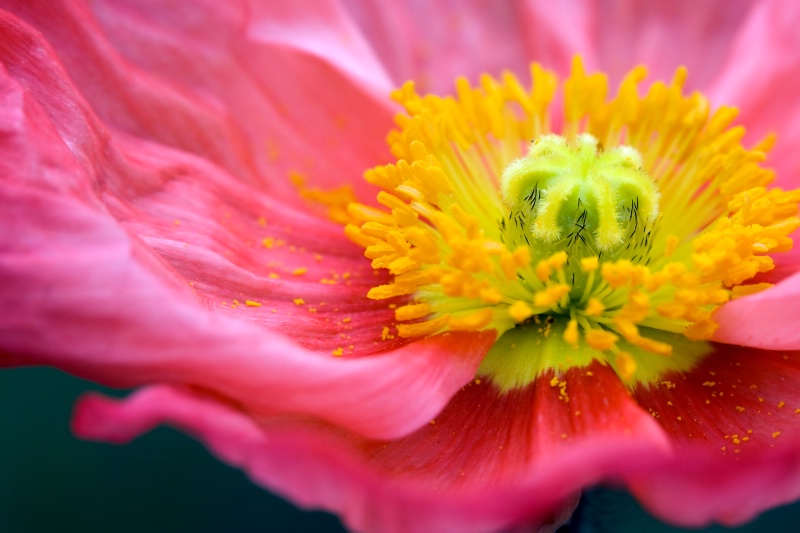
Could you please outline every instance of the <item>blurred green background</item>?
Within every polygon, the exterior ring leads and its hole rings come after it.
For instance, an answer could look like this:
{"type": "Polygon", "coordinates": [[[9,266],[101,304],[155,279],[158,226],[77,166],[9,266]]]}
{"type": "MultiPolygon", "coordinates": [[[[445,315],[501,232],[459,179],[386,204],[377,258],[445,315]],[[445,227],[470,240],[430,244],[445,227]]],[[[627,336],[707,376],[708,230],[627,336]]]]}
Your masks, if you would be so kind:
{"type": "MultiPolygon", "coordinates": [[[[72,404],[86,390],[100,390],[112,395],[122,395],[49,368],[0,370],[0,533],[51,533],[74,532],[89,533],[163,531],[179,533],[246,532],[344,531],[336,518],[323,512],[304,512],[250,483],[243,474],[213,459],[200,444],[173,430],[161,428],[123,447],[77,440],[71,436],[68,426],[72,404]]],[[[597,488],[586,495],[573,523],[561,529],[566,533],[641,532],[663,533],[687,530],[673,528],[653,520],[624,492],[597,488]]],[[[768,512],[752,523],[734,530],[717,526],[700,530],[704,532],[800,532],[800,503],[768,512]]]]}

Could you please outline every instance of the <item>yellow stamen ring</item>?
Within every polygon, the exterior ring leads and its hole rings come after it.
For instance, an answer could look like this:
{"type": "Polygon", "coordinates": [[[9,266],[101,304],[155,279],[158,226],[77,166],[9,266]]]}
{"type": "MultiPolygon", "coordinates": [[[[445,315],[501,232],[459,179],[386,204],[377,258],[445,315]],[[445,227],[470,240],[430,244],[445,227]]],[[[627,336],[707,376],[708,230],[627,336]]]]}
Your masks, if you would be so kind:
{"type": "Polygon", "coordinates": [[[636,87],[646,77],[643,67],[632,70],[624,80],[616,97],[607,100],[608,84],[604,74],[586,75],[579,57],[563,87],[565,121],[559,136],[550,131],[549,107],[557,87],[556,77],[535,64],[532,68],[533,87],[527,91],[511,73],[497,80],[485,75],[477,88],[460,78],[456,84],[457,97],[419,96],[410,81],[392,95],[405,109],[388,141],[399,162],[368,170],[365,179],[383,189],[377,197],[382,209],[351,203],[346,212],[352,221],[345,233],[363,247],[374,268],[385,268],[395,277],[391,283],[371,289],[368,297],[378,299],[413,295],[413,302],[396,309],[397,329],[401,337],[427,336],[445,330],[497,330],[499,339],[479,370],[502,388],[522,387],[539,372],[603,360],[631,383],[656,381],[663,371],[689,369],[704,352],[703,344],[686,348],[687,339],[709,339],[714,331],[713,310],[730,299],[767,288],[765,284],[741,285],[774,266],[768,254],[791,249],[800,192],[766,188],[774,175],[760,166],[770,141],[749,150],[740,145],[745,130],[730,125],[737,111],[723,107],[712,114],[702,94],[683,95],[685,70],[679,69],[671,84],[656,83],[641,97],[636,87]]]}

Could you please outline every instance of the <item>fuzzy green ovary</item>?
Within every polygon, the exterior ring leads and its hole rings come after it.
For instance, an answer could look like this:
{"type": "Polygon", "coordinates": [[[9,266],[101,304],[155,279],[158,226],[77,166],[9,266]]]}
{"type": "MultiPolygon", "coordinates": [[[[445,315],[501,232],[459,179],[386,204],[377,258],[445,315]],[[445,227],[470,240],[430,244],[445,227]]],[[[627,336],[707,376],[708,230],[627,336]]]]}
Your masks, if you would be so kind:
{"type": "Polygon", "coordinates": [[[625,208],[636,204],[638,214],[644,217],[644,223],[655,220],[658,215],[659,194],[653,181],[641,168],[642,158],[635,149],[625,146],[616,147],[604,152],[598,150],[598,141],[590,134],[581,134],[571,146],[563,136],[547,135],[535,140],[526,156],[511,163],[505,170],[501,178],[501,195],[506,205],[514,211],[529,211],[532,216],[529,231],[531,236],[549,245],[562,238],[582,211],[586,211],[585,228],[598,252],[610,252],[623,243],[627,224],[625,208]]]}

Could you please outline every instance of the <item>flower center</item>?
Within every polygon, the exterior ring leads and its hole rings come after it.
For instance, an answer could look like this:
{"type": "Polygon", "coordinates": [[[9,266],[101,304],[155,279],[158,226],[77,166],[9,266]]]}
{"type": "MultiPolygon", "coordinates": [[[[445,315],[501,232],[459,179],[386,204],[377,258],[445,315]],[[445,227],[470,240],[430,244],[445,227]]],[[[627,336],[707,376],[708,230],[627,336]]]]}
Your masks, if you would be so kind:
{"type": "Polygon", "coordinates": [[[627,233],[631,239],[637,232],[639,223],[645,226],[655,221],[658,214],[658,194],[654,182],[642,169],[642,156],[631,146],[619,146],[605,152],[598,152],[598,140],[589,134],[581,134],[572,147],[563,136],[546,135],[534,141],[527,155],[511,163],[503,172],[501,179],[501,196],[509,211],[508,224],[503,226],[504,232],[514,236],[518,233],[527,234],[551,246],[568,238],[571,242],[577,239],[586,247],[584,255],[614,254],[624,242],[627,233]],[[519,226],[520,232],[512,231],[515,226],[519,226]],[[518,219],[522,222],[518,225],[513,222],[518,219]]]}
{"type": "Polygon", "coordinates": [[[564,87],[563,123],[557,136],[550,128],[550,104],[557,87],[555,76],[533,65],[533,89],[527,90],[509,73],[500,82],[484,75],[478,88],[458,79],[456,97],[418,96],[410,82],[393,95],[407,109],[388,139],[398,162],[367,171],[365,178],[383,189],[376,199],[384,209],[353,203],[347,209],[354,222],[346,227],[347,235],[366,250],[374,268],[389,269],[394,282],[371,289],[369,298],[395,299],[397,335],[416,338],[446,331],[496,330],[499,337],[478,371],[504,390],[525,386],[545,370],[587,365],[597,359],[608,363],[630,384],[656,381],[667,371],[687,371],[709,350],[706,341],[714,332],[713,310],[732,298],[767,288],[767,284],[742,284],[774,266],[768,254],[791,249],[789,235],[800,223],[795,217],[800,193],[766,188],[773,174],[760,166],[770,139],[750,151],[741,146],[742,127],[728,127],[736,112],[725,107],[710,116],[708,102],[700,95],[683,96],[681,89],[685,73],[679,70],[671,86],[655,83],[643,98],[636,88],[645,75],[643,69],[633,70],[623,82],[617,97],[606,102],[607,82],[603,75],[586,75],[578,58],[564,87]]]}

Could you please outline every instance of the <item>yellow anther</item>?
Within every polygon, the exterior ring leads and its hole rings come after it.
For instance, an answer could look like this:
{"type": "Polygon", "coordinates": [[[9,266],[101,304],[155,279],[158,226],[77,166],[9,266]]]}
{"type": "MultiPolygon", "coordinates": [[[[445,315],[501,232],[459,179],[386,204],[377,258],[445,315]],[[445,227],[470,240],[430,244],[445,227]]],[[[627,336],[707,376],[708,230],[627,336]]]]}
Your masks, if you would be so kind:
{"type": "Polygon", "coordinates": [[[484,328],[490,324],[493,318],[493,310],[490,308],[485,308],[465,315],[459,316],[452,316],[449,318],[448,325],[452,330],[459,331],[478,331],[484,328]]]}
{"type": "Polygon", "coordinates": [[[602,315],[605,310],[605,306],[603,305],[601,301],[596,298],[590,298],[587,303],[585,310],[585,313],[589,316],[598,316],[602,315]]]}
{"type": "Polygon", "coordinates": [[[577,320],[572,319],[568,323],[563,333],[563,338],[565,342],[573,347],[577,347],[579,338],[578,327],[577,320]]]}
{"type": "Polygon", "coordinates": [[[515,301],[508,309],[508,313],[511,318],[517,323],[523,322],[529,318],[534,314],[532,308],[526,303],[522,301],[515,301]]]}
{"type": "Polygon", "coordinates": [[[622,378],[627,379],[631,379],[636,371],[637,367],[636,361],[633,358],[630,353],[622,351],[616,355],[616,362],[617,370],[622,378]]]}
{"type": "Polygon", "coordinates": [[[599,263],[599,259],[596,257],[586,257],[581,259],[580,263],[582,272],[589,272],[597,270],[599,263]]]}
{"type": "MultiPolygon", "coordinates": [[[[744,128],[732,125],[736,110],[724,107],[712,113],[708,99],[699,94],[683,95],[686,69],[679,69],[671,82],[639,88],[647,72],[641,67],[627,73],[616,95],[610,97],[605,75],[587,73],[579,57],[563,86],[561,132],[552,131],[549,108],[559,86],[555,76],[535,65],[530,68],[534,86],[528,89],[509,73],[498,79],[483,75],[474,87],[466,78],[458,79],[454,98],[419,94],[410,82],[391,95],[405,108],[388,140],[397,162],[366,171],[365,179],[381,188],[376,207],[353,203],[343,212],[351,223],[344,232],[364,249],[374,268],[386,270],[394,279],[369,290],[368,297],[381,299],[407,295],[413,299],[395,310],[398,336],[415,337],[451,330],[495,329],[506,354],[480,367],[504,390],[525,385],[543,373],[585,363],[585,353],[612,365],[629,384],[657,380],[664,371],[685,371],[698,354],[650,364],[649,354],[668,355],[673,349],[662,332],[682,332],[690,339],[710,339],[716,328],[713,311],[731,299],[766,289],[768,284],[743,285],[775,266],[769,254],[792,248],[791,234],[799,227],[800,192],[767,188],[774,174],[761,166],[773,137],[751,150],[743,148],[744,128]],[[568,354],[555,356],[514,358],[521,353],[568,354]],[[562,343],[562,349],[540,348],[540,343],[562,343]],[[586,350],[563,350],[585,342],[586,350]],[[520,343],[532,343],[524,349],[513,349],[520,343]]],[[[327,197],[305,192],[335,210],[343,194],[327,197]]],[[[382,338],[391,340],[394,329],[386,327],[382,338]]]]}
{"type": "Polygon", "coordinates": [[[547,260],[549,264],[553,270],[557,270],[561,269],[568,259],[566,252],[561,251],[554,254],[547,260]]]}
{"type": "Polygon", "coordinates": [[[517,267],[524,267],[529,265],[531,261],[531,253],[529,247],[521,247],[516,248],[512,254],[512,256],[517,267]]]}
{"type": "Polygon", "coordinates": [[[431,335],[438,332],[446,326],[450,318],[449,315],[443,315],[430,320],[418,323],[408,324],[398,324],[397,326],[398,336],[405,338],[410,338],[431,335]]]}
{"type": "Polygon", "coordinates": [[[592,348],[603,351],[611,349],[619,337],[608,331],[600,329],[591,329],[585,333],[585,338],[588,345],[592,348]]]}
{"type": "Polygon", "coordinates": [[[543,282],[548,280],[551,275],[561,269],[568,260],[567,252],[561,251],[554,254],[549,257],[538,262],[535,269],[538,278],[543,282]]]}
{"type": "Polygon", "coordinates": [[[510,254],[506,253],[501,256],[501,266],[506,277],[510,280],[516,279],[518,269],[530,265],[531,260],[530,249],[526,247],[519,247],[510,254]]]}
{"type": "Polygon", "coordinates": [[[613,288],[619,288],[629,283],[632,277],[633,267],[628,261],[620,261],[613,263],[603,263],[601,270],[601,274],[604,280],[613,288]]]}
{"type": "Polygon", "coordinates": [[[381,266],[385,266],[393,275],[398,275],[413,271],[419,268],[420,263],[407,256],[399,257],[393,260],[386,265],[381,261],[381,266]]]}
{"type": "Polygon", "coordinates": [[[431,306],[427,303],[421,303],[417,304],[410,304],[399,307],[395,310],[395,316],[398,321],[408,321],[424,317],[430,314],[432,310],[431,306]]]}
{"type": "Polygon", "coordinates": [[[500,261],[502,270],[507,280],[512,281],[516,279],[517,275],[518,268],[511,253],[506,255],[502,256],[500,261]]]}
{"type": "Polygon", "coordinates": [[[687,327],[683,334],[688,338],[694,340],[707,340],[712,338],[714,333],[719,325],[712,321],[706,321],[693,324],[687,327]]]}
{"type": "Polygon", "coordinates": [[[678,237],[674,235],[670,235],[667,237],[666,244],[664,254],[665,257],[671,257],[674,253],[678,246],[680,241],[678,237]]]}
{"type": "Polygon", "coordinates": [[[732,293],[731,297],[734,299],[753,294],[760,292],[774,286],[769,283],[755,283],[757,284],[742,285],[736,286],[732,288],[732,293]]]}
{"type": "Polygon", "coordinates": [[[552,307],[558,304],[570,291],[570,287],[564,283],[547,287],[545,290],[536,293],[534,297],[534,305],[537,307],[552,307]]]}
{"type": "Polygon", "coordinates": [[[503,293],[496,288],[492,287],[487,287],[482,289],[481,289],[479,294],[482,301],[488,304],[499,304],[503,299],[503,293]]]}
{"type": "Polygon", "coordinates": [[[375,287],[369,290],[367,294],[368,298],[377,300],[391,298],[391,297],[412,294],[420,287],[411,284],[405,285],[395,283],[393,284],[383,285],[375,287]]]}
{"type": "Polygon", "coordinates": [[[395,225],[396,223],[392,216],[384,211],[371,207],[356,203],[352,203],[347,206],[347,212],[357,221],[361,223],[371,221],[377,222],[391,226],[395,225]]]}
{"type": "Polygon", "coordinates": [[[343,186],[333,190],[324,190],[305,186],[306,177],[299,173],[294,171],[290,173],[290,178],[292,182],[298,189],[299,195],[312,204],[320,207],[327,211],[327,216],[333,221],[344,225],[354,221],[352,217],[348,212],[349,206],[355,203],[357,199],[353,190],[349,185],[343,186]]]}
{"type": "Polygon", "coordinates": [[[548,280],[552,272],[552,267],[547,260],[543,260],[538,262],[535,268],[535,272],[540,281],[544,282],[548,280]]]}

